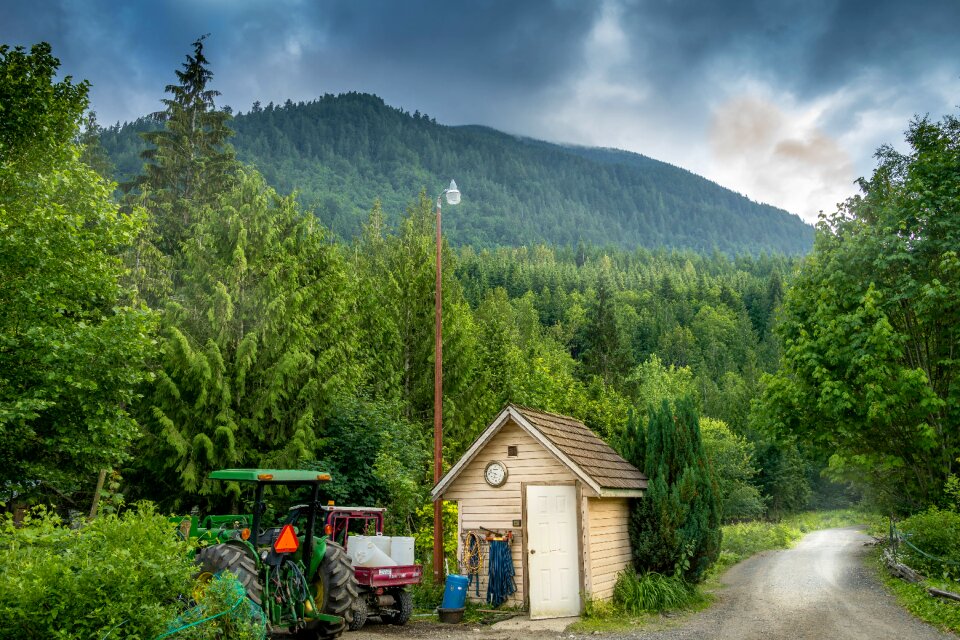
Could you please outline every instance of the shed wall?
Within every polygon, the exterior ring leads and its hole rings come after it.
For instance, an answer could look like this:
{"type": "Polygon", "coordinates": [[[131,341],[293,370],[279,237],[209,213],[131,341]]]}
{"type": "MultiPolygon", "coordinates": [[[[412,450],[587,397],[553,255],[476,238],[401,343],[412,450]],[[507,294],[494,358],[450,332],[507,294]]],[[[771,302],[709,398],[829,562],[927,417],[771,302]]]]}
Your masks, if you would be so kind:
{"type": "MultiPolygon", "coordinates": [[[[523,536],[522,528],[513,527],[512,520],[522,520],[522,483],[533,483],[569,482],[575,480],[574,475],[547,450],[513,422],[508,422],[477,454],[445,492],[444,499],[458,502],[459,510],[460,546],[466,531],[483,528],[514,531],[512,550],[517,591],[506,604],[510,606],[522,606],[525,600],[524,585],[524,560],[522,544],[523,536]],[[506,483],[498,488],[490,487],[485,481],[483,475],[486,465],[496,459],[506,466],[508,474],[506,483]],[[517,446],[517,457],[508,457],[507,446],[517,446]]],[[[479,599],[472,584],[467,597],[485,602],[488,570],[486,562],[481,573],[479,599]]]]}
{"type": "Polygon", "coordinates": [[[588,570],[590,577],[588,583],[591,596],[597,599],[610,599],[612,595],[618,572],[629,566],[631,562],[631,549],[628,531],[629,517],[628,499],[624,498],[586,498],[588,515],[587,535],[589,542],[589,557],[588,570]]]}

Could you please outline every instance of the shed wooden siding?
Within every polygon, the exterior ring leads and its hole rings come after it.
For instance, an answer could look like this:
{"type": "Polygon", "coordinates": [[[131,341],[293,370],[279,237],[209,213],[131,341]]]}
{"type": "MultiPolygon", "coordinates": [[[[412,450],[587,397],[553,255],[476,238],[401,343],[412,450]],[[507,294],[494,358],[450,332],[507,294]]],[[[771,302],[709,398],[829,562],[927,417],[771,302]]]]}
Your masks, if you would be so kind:
{"type": "Polygon", "coordinates": [[[593,597],[599,599],[609,599],[612,595],[618,572],[629,566],[631,562],[631,549],[628,531],[629,517],[628,499],[622,498],[586,498],[588,515],[587,535],[589,540],[589,556],[588,571],[590,576],[588,589],[593,597]]]}
{"type": "MultiPolygon", "coordinates": [[[[512,550],[517,591],[507,604],[511,606],[522,606],[525,600],[523,571],[525,566],[522,543],[522,529],[513,527],[512,520],[522,520],[522,484],[529,482],[546,483],[575,481],[574,475],[547,450],[513,422],[509,422],[483,447],[444,493],[444,499],[458,502],[460,531],[477,530],[481,527],[500,530],[514,529],[512,550]],[[486,465],[495,459],[503,462],[508,471],[507,481],[502,487],[493,488],[486,483],[483,476],[486,465]],[[508,457],[507,446],[518,446],[518,457],[508,457]]],[[[486,563],[481,575],[479,600],[486,601],[487,569],[486,563]]],[[[473,600],[478,600],[472,584],[467,595],[473,600]]]]}

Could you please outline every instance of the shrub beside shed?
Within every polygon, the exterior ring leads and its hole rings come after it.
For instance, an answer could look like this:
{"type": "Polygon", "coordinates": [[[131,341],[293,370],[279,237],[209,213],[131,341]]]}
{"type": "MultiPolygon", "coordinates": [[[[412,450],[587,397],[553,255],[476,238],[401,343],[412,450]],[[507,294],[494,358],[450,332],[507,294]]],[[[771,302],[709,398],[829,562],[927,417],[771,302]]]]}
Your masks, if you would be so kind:
{"type": "MultiPolygon", "coordinates": [[[[514,535],[512,550],[517,589],[507,604],[528,607],[532,619],[580,615],[583,607],[582,593],[597,599],[610,599],[618,572],[631,564],[631,552],[628,532],[629,498],[642,498],[648,479],[578,420],[511,404],[505,407],[431,492],[434,500],[452,500],[458,502],[458,531],[461,550],[468,533],[486,534],[486,529],[514,535]]],[[[486,598],[486,566],[480,575],[480,597],[471,586],[469,597],[474,600],[486,598]]]]}

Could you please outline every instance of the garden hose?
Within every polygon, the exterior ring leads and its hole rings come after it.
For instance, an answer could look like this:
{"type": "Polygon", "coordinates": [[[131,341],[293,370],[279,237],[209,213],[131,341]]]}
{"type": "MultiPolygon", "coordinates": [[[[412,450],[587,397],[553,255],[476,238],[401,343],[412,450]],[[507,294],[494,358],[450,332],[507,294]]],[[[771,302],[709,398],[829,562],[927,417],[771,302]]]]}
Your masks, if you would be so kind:
{"type": "Polygon", "coordinates": [[[487,603],[496,608],[503,604],[509,597],[516,592],[516,585],[514,579],[515,574],[510,543],[506,540],[492,540],[489,544],[489,565],[487,603]]]}
{"type": "Polygon", "coordinates": [[[476,596],[480,597],[480,580],[479,576],[483,565],[483,550],[482,546],[483,540],[477,533],[471,531],[466,534],[465,544],[463,549],[460,563],[462,570],[468,577],[468,590],[470,583],[474,584],[476,596]]]}

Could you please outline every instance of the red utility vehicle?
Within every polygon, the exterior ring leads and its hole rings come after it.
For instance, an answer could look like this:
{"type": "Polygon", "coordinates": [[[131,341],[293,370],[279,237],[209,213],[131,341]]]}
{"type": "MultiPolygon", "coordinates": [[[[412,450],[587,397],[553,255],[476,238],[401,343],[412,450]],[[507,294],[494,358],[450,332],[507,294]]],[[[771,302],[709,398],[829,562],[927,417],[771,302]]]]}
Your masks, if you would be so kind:
{"type": "MultiPolygon", "coordinates": [[[[352,622],[348,623],[350,630],[359,630],[370,616],[378,616],[383,622],[398,625],[405,625],[411,617],[413,607],[412,594],[405,587],[421,583],[423,565],[412,565],[371,567],[353,566],[360,592],[354,601],[352,622]]],[[[327,506],[322,508],[325,513],[325,530],[331,539],[345,547],[348,556],[352,556],[349,545],[351,535],[379,536],[383,534],[384,508],[327,506]]]]}

